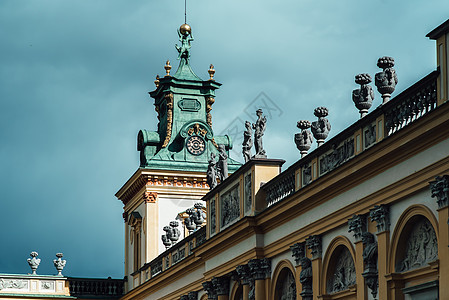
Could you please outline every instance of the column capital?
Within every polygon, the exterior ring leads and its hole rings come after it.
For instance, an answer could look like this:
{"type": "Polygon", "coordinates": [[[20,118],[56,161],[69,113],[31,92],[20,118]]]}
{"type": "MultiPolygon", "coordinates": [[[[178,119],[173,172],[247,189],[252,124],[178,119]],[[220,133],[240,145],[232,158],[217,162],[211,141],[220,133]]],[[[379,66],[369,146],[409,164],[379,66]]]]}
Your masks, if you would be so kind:
{"type": "Polygon", "coordinates": [[[364,215],[353,215],[353,217],[349,219],[348,220],[348,228],[349,226],[348,232],[352,232],[356,242],[360,242],[362,239],[362,233],[367,231],[366,216],[364,215]]]}
{"type": "Polygon", "coordinates": [[[222,295],[229,295],[230,283],[229,277],[225,276],[220,276],[222,277],[213,277],[212,280],[211,280],[217,296],[222,295]]]}
{"type": "Polygon", "coordinates": [[[238,277],[242,284],[243,285],[248,285],[251,279],[252,279],[250,270],[248,266],[249,265],[240,265],[236,267],[236,272],[238,277]]]}
{"type": "Polygon", "coordinates": [[[376,221],[377,233],[386,232],[384,231],[389,231],[390,227],[390,222],[389,207],[385,205],[375,205],[371,210],[370,208],[369,215],[372,221],[376,221]]]}
{"type": "Polygon", "coordinates": [[[266,278],[269,278],[271,274],[271,260],[267,258],[262,258],[264,259],[252,259],[248,262],[248,266],[252,275],[252,277],[256,280],[262,280],[266,278]]]}
{"type": "Polygon", "coordinates": [[[311,250],[312,254],[312,259],[322,258],[322,243],[321,236],[319,235],[310,235],[306,240],[306,244],[307,248],[311,250]]]}
{"type": "Polygon", "coordinates": [[[301,242],[303,243],[295,243],[294,245],[290,246],[290,248],[292,252],[292,257],[294,257],[296,264],[297,265],[301,265],[301,260],[304,256],[305,258],[305,242],[301,242]]]}
{"type": "Polygon", "coordinates": [[[215,289],[213,283],[212,285],[212,281],[205,281],[207,282],[203,282],[202,285],[208,296],[208,299],[217,299],[217,297],[215,289]]]}
{"type": "Polygon", "coordinates": [[[431,195],[432,197],[437,199],[438,207],[440,209],[449,205],[449,175],[444,175],[440,176],[437,176],[434,181],[429,182],[431,191],[431,195]]]}

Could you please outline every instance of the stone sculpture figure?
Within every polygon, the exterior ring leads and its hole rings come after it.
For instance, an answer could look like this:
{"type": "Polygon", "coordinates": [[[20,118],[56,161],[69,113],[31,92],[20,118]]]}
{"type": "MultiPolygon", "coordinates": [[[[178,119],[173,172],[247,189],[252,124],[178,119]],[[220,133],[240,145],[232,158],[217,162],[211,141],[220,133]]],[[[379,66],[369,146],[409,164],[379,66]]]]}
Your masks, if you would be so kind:
{"type": "Polygon", "coordinates": [[[215,154],[213,153],[211,153],[211,158],[210,158],[208,167],[207,172],[207,178],[206,180],[211,190],[217,186],[216,171],[216,167],[215,154]]]}
{"type": "Polygon", "coordinates": [[[383,101],[384,105],[390,98],[395,89],[395,87],[398,82],[398,80],[395,69],[393,67],[395,63],[392,57],[385,56],[378,59],[377,66],[383,69],[383,72],[376,73],[375,78],[375,84],[378,90],[382,95],[383,101]]]}
{"type": "Polygon", "coordinates": [[[33,258],[29,258],[27,259],[28,263],[32,270],[32,275],[36,275],[36,271],[41,261],[41,259],[37,258],[38,254],[36,251],[32,251],[30,254],[30,256],[33,258]]]}
{"type": "Polygon", "coordinates": [[[378,272],[377,267],[378,251],[378,247],[373,234],[369,232],[364,232],[362,235],[362,241],[364,245],[363,256],[363,260],[365,265],[365,269],[362,274],[365,279],[367,285],[370,289],[373,296],[375,298],[377,294],[378,284],[378,272]]]}
{"type": "Polygon", "coordinates": [[[228,172],[228,156],[225,149],[225,146],[221,144],[220,146],[219,144],[219,160],[217,166],[218,176],[221,182],[227,178],[229,173],[228,172]]]}
{"type": "Polygon", "coordinates": [[[263,148],[262,138],[264,134],[266,128],[266,124],[267,120],[265,116],[263,116],[263,112],[261,108],[256,111],[257,119],[255,124],[252,124],[252,128],[254,129],[254,140],[255,152],[256,152],[254,156],[256,158],[266,158],[267,156],[265,151],[263,148]]]}
{"type": "Polygon", "coordinates": [[[190,208],[186,210],[186,212],[188,215],[188,217],[184,219],[184,223],[189,233],[190,234],[194,232],[196,228],[196,225],[194,221],[195,210],[192,208],[190,208]]]}
{"type": "Polygon", "coordinates": [[[319,107],[314,110],[314,115],[319,118],[318,119],[317,121],[312,122],[311,127],[311,128],[313,135],[317,142],[317,147],[321,146],[324,142],[324,141],[328,136],[330,129],[331,131],[331,126],[329,120],[325,118],[328,114],[328,109],[325,107],[319,107]]]}
{"type": "Polygon", "coordinates": [[[313,141],[312,134],[309,130],[306,130],[311,127],[311,123],[306,120],[302,120],[297,122],[297,127],[302,130],[301,131],[300,133],[295,134],[295,142],[297,147],[301,154],[301,157],[304,157],[307,153],[308,151],[311,147],[313,141]]]}
{"type": "Polygon", "coordinates": [[[355,83],[360,84],[360,88],[353,90],[352,95],[352,99],[360,113],[360,117],[363,118],[368,112],[369,108],[371,108],[374,97],[374,92],[372,88],[369,84],[372,80],[370,75],[366,73],[362,73],[355,76],[355,83]]]}
{"type": "Polygon", "coordinates": [[[63,254],[64,253],[57,253],[56,256],[58,258],[53,260],[54,265],[58,272],[57,276],[62,276],[62,271],[66,264],[66,260],[62,260],[63,254]]]}
{"type": "Polygon", "coordinates": [[[302,290],[300,294],[303,300],[309,300],[313,299],[312,280],[312,270],[311,261],[307,257],[303,257],[302,259],[301,257],[301,263],[302,269],[300,273],[300,282],[302,285],[302,290]]]}
{"type": "Polygon", "coordinates": [[[252,136],[252,130],[251,123],[248,121],[246,121],[245,124],[244,138],[243,140],[242,147],[243,155],[245,163],[249,161],[251,158],[251,149],[253,145],[252,136]]]}
{"type": "Polygon", "coordinates": [[[175,45],[176,48],[179,54],[177,59],[183,58],[187,61],[189,60],[190,56],[191,41],[195,40],[194,39],[192,35],[190,26],[186,24],[183,24],[177,31],[178,33],[180,43],[181,41],[181,46],[175,45]]]}

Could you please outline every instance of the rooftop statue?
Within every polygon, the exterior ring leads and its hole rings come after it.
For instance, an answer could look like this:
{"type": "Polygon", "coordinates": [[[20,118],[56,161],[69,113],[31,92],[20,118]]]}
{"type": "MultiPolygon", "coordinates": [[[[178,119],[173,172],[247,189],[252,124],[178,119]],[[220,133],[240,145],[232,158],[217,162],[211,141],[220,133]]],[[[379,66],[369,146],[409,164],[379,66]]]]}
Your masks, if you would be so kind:
{"type": "Polygon", "coordinates": [[[301,157],[304,157],[307,153],[308,151],[311,147],[313,141],[312,134],[312,133],[307,129],[311,127],[311,123],[306,120],[302,120],[297,122],[297,127],[302,130],[301,131],[300,133],[295,134],[294,139],[297,147],[301,154],[301,157]]]}
{"type": "Polygon", "coordinates": [[[192,35],[191,28],[188,24],[184,24],[180,26],[181,27],[177,30],[178,34],[180,43],[181,41],[181,46],[175,45],[176,48],[179,54],[177,59],[183,58],[187,61],[189,60],[190,56],[191,41],[195,40],[194,39],[192,35]]]}
{"type": "Polygon", "coordinates": [[[246,130],[244,132],[244,137],[242,145],[244,145],[242,147],[243,155],[245,163],[249,161],[251,157],[251,149],[253,145],[252,136],[252,130],[251,123],[248,121],[245,122],[245,126],[246,130]]]}
{"type": "Polygon", "coordinates": [[[207,172],[207,183],[211,189],[215,188],[217,184],[216,173],[216,167],[215,154],[213,153],[211,153],[211,158],[210,158],[208,167],[207,172]]]}
{"type": "Polygon", "coordinates": [[[374,97],[374,92],[372,88],[369,84],[372,80],[370,75],[366,73],[362,73],[355,76],[355,82],[360,85],[360,88],[353,90],[352,95],[353,101],[355,105],[359,111],[361,118],[365,116],[368,112],[369,108],[371,108],[374,97]]]}
{"type": "Polygon", "coordinates": [[[264,134],[266,128],[266,124],[267,120],[265,116],[263,116],[263,112],[261,108],[256,111],[256,114],[258,118],[255,124],[252,124],[252,128],[255,130],[254,133],[254,140],[255,150],[256,152],[254,156],[256,158],[266,158],[267,156],[265,151],[263,148],[262,138],[264,134]]]}
{"type": "Polygon", "coordinates": [[[325,118],[328,114],[328,109],[325,107],[319,107],[314,110],[314,115],[319,118],[318,119],[317,121],[312,122],[311,127],[312,132],[317,142],[318,147],[324,143],[324,141],[327,137],[331,128],[331,126],[329,120],[325,118]]]}
{"type": "Polygon", "coordinates": [[[225,149],[225,145],[221,145],[223,144],[219,145],[219,159],[217,167],[218,173],[218,175],[221,183],[222,182],[227,178],[229,173],[228,170],[228,156],[225,149]]]}

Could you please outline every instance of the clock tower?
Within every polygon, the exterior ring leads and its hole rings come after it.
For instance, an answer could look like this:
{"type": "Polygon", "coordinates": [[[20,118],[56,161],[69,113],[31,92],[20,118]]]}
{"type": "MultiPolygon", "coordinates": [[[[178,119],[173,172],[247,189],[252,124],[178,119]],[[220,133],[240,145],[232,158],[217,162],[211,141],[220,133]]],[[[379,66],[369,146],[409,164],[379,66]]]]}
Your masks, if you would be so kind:
{"type": "MultiPolygon", "coordinates": [[[[193,206],[197,202],[209,191],[206,181],[206,174],[208,163],[212,153],[218,157],[218,146],[224,147],[228,155],[228,169],[231,174],[242,164],[229,158],[229,151],[232,147],[232,142],[229,136],[217,136],[213,133],[211,112],[215,97],[215,91],[222,85],[213,79],[214,71],[212,64],[208,71],[210,79],[204,81],[194,73],[190,65],[190,50],[193,39],[192,31],[189,25],[183,24],[178,30],[180,45],[176,45],[180,62],[176,72],[171,74],[171,66],[168,60],[165,66],[166,74],[162,77],[157,76],[155,81],[156,89],[148,93],[153,98],[158,120],[157,131],[139,130],[137,141],[137,149],[140,153],[140,167],[116,194],[117,198],[124,203],[125,237],[125,273],[128,277],[128,290],[144,281],[144,276],[139,270],[143,265],[156,257],[165,250],[161,240],[165,227],[176,218],[178,214],[193,206]]],[[[179,223],[178,228],[182,228],[183,224],[179,223]]],[[[182,239],[184,230],[180,230],[182,239]]]]}

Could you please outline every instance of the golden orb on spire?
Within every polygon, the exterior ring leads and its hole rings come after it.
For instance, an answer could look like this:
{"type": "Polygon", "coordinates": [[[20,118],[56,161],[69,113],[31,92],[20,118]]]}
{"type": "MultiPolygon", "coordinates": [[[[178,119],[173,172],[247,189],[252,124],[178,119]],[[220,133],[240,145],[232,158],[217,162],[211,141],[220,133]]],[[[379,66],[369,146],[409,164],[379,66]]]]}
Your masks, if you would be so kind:
{"type": "Polygon", "coordinates": [[[191,33],[191,29],[190,25],[186,24],[182,24],[180,27],[180,30],[181,34],[185,35],[187,33],[191,34],[189,33],[191,33]]]}

